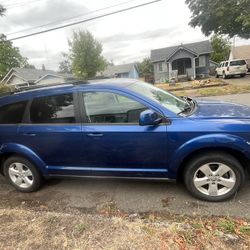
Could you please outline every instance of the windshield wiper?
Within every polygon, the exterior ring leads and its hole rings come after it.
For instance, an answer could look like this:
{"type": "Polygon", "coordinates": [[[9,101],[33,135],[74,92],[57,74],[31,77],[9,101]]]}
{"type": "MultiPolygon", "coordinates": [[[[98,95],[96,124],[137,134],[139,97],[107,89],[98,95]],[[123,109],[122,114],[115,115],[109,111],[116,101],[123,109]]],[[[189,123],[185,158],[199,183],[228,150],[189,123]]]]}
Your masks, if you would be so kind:
{"type": "Polygon", "coordinates": [[[183,96],[180,98],[184,99],[187,104],[184,108],[183,110],[176,114],[178,115],[182,113],[184,113],[191,112],[195,107],[196,103],[192,98],[184,96],[183,96]]]}
{"type": "Polygon", "coordinates": [[[192,106],[189,104],[187,104],[184,108],[183,110],[176,114],[178,115],[182,113],[186,113],[191,111],[192,110],[192,106]]]}

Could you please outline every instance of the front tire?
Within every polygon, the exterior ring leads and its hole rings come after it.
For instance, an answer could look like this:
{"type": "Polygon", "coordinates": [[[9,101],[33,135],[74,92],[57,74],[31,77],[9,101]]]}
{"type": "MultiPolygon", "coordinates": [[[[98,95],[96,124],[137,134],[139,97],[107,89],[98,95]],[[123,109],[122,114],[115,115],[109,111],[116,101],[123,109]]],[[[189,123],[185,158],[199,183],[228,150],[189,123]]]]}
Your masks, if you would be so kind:
{"type": "Polygon", "coordinates": [[[211,201],[222,201],[228,199],[234,195],[240,188],[243,184],[245,180],[245,173],[239,161],[229,154],[220,152],[212,152],[210,153],[202,154],[192,159],[188,164],[185,169],[184,174],[184,178],[185,184],[190,193],[194,196],[202,200],[211,201]]]}
{"type": "Polygon", "coordinates": [[[39,189],[42,183],[42,177],[38,170],[37,169],[31,162],[24,158],[22,157],[15,156],[8,158],[4,163],[4,175],[6,176],[10,183],[12,185],[18,190],[22,192],[33,192],[39,189]]]}
{"type": "Polygon", "coordinates": [[[217,72],[215,74],[215,78],[219,78],[219,76],[217,72]]]}
{"type": "Polygon", "coordinates": [[[225,72],[223,72],[223,79],[227,79],[227,74],[226,76],[225,72]]]}

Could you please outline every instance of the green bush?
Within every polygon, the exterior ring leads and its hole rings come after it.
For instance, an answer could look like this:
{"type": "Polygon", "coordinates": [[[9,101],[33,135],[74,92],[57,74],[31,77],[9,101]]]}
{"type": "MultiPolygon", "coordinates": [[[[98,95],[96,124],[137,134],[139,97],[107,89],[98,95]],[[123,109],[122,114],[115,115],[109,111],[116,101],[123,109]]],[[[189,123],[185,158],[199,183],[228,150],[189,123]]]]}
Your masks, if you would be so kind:
{"type": "Polygon", "coordinates": [[[0,93],[9,92],[13,90],[14,89],[13,86],[8,85],[4,83],[0,83],[0,93]]]}

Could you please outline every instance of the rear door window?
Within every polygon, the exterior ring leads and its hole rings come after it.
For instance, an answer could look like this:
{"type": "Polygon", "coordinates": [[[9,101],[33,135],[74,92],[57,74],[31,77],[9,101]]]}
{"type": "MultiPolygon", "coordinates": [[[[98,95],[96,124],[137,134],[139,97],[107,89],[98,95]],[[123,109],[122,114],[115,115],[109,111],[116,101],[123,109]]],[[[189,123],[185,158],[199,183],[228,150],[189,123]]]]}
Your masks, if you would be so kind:
{"type": "Polygon", "coordinates": [[[244,60],[239,60],[235,61],[231,61],[230,63],[230,66],[241,66],[246,65],[246,61],[244,60]]]}
{"type": "Polygon", "coordinates": [[[71,94],[61,94],[63,95],[48,96],[34,99],[30,107],[30,119],[31,123],[75,123],[75,116],[73,99],[73,95],[71,94]]]}
{"type": "Polygon", "coordinates": [[[0,106],[0,124],[17,124],[22,122],[23,115],[26,107],[27,101],[20,101],[22,102],[18,102],[2,106],[1,108],[0,106]]]}

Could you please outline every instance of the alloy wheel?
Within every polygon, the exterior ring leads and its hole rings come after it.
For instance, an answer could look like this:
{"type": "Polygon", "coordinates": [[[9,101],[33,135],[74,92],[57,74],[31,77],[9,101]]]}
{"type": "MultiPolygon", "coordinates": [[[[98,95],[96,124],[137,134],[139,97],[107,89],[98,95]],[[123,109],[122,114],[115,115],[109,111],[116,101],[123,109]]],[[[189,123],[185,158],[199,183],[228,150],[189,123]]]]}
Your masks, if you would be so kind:
{"type": "Polygon", "coordinates": [[[226,194],[231,191],[234,187],[236,183],[236,177],[235,173],[230,167],[225,164],[224,164],[217,162],[213,162],[205,164],[198,168],[194,175],[193,180],[194,185],[197,190],[202,193],[209,196],[221,196],[226,194]]]}
{"type": "Polygon", "coordinates": [[[8,170],[9,176],[12,182],[17,186],[21,188],[30,188],[32,185],[34,181],[34,177],[31,171],[25,164],[17,162],[15,162],[10,165],[8,170]]]}

